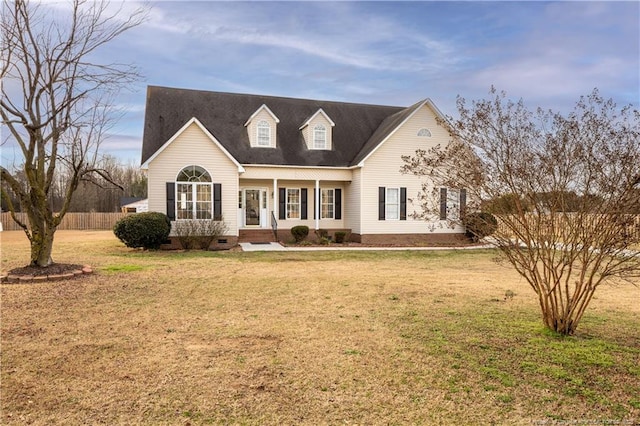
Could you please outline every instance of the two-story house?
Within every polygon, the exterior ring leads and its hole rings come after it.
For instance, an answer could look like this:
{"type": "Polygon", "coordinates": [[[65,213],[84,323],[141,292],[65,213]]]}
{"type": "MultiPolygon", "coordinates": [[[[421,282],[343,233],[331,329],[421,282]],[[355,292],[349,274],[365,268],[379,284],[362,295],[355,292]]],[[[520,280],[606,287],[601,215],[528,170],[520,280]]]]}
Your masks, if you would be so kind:
{"type": "MultiPolygon", "coordinates": [[[[398,107],[192,90],[150,86],[147,95],[141,167],[148,172],[148,210],[166,213],[173,221],[216,218],[226,221],[229,231],[219,245],[229,246],[241,241],[273,241],[276,227],[280,239],[290,239],[289,229],[297,225],[307,225],[312,230],[349,230],[352,241],[374,244],[445,242],[462,237],[464,229],[442,226],[446,219],[442,214],[431,222],[413,218],[412,214],[420,207],[410,202],[422,189],[422,178],[401,173],[402,155],[412,155],[417,150],[448,143],[450,134],[436,119],[442,115],[430,100],[426,99],[408,107],[398,107]]],[[[457,214],[465,194],[455,189],[442,188],[435,193],[441,194],[444,214],[457,214]]]]}

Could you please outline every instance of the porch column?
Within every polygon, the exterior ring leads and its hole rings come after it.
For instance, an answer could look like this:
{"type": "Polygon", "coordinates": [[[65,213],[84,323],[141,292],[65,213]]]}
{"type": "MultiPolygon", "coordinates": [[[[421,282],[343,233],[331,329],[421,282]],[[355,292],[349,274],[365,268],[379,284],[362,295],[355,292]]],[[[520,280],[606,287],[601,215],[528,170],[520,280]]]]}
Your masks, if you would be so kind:
{"type": "Polygon", "coordinates": [[[274,197],[273,206],[273,216],[271,219],[272,221],[275,216],[276,220],[279,216],[279,206],[278,193],[277,178],[273,178],[273,199],[274,197]]]}
{"type": "Polygon", "coordinates": [[[315,180],[315,198],[314,202],[315,218],[315,229],[317,230],[319,229],[320,213],[320,201],[319,201],[321,197],[319,180],[315,180]]]}

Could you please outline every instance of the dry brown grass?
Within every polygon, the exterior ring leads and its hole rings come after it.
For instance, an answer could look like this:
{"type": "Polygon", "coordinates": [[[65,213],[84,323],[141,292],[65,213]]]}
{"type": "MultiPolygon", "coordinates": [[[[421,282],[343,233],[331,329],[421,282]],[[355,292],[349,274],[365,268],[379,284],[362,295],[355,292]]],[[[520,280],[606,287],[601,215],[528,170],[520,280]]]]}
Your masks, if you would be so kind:
{"type": "MultiPolygon", "coordinates": [[[[640,288],[629,285],[611,286],[600,289],[575,338],[560,338],[543,331],[532,290],[510,269],[494,263],[492,251],[456,252],[400,252],[218,253],[143,252],[127,249],[109,233],[61,231],[56,235],[55,261],[92,264],[98,273],[77,281],[2,286],[2,424],[407,424],[531,424],[534,420],[576,419],[637,421],[640,417],[640,297],[640,288]]],[[[29,256],[25,237],[16,231],[2,234],[2,270],[22,265],[29,256]]]]}

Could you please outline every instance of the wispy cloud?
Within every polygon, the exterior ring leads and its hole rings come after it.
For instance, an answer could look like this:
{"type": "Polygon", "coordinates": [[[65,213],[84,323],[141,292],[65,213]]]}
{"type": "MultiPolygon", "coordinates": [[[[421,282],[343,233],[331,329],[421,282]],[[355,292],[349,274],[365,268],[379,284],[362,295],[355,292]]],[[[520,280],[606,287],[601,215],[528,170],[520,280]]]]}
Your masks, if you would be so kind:
{"type": "MultiPolygon", "coordinates": [[[[490,84],[506,90],[510,96],[524,98],[528,105],[567,110],[581,96],[597,86],[603,95],[615,97],[618,102],[640,104],[640,22],[640,2],[271,2],[152,1],[148,19],[144,24],[127,32],[99,52],[109,62],[136,63],[147,78],[137,86],[137,93],[123,93],[119,99],[125,115],[103,148],[139,158],[143,126],[143,109],[147,84],[199,89],[397,105],[408,105],[430,96],[445,113],[454,114],[456,94],[469,98],[486,97],[490,84]]],[[[123,8],[123,18],[142,3],[127,1],[113,5],[123,8]]]]}

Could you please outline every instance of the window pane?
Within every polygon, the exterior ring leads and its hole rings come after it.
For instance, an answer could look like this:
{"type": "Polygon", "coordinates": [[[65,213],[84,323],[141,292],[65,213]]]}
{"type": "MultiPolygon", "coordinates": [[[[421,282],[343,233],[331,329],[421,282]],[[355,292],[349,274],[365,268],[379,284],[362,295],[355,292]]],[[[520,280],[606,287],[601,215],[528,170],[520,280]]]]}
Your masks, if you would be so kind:
{"type": "Polygon", "coordinates": [[[300,218],[300,189],[287,189],[287,219],[296,219],[300,218]]]}
{"type": "Polygon", "coordinates": [[[387,188],[386,193],[386,213],[385,218],[389,220],[399,220],[399,188],[387,188]]]}
{"type": "Polygon", "coordinates": [[[177,184],[176,215],[176,219],[192,219],[193,205],[193,201],[192,184],[177,184]]]}
{"type": "Polygon", "coordinates": [[[388,204],[397,204],[398,202],[398,189],[396,188],[390,188],[388,189],[387,190],[387,195],[386,199],[388,204]]]}
{"type": "Polygon", "coordinates": [[[321,219],[334,219],[334,189],[321,189],[321,219]]]}
{"type": "Polygon", "coordinates": [[[447,189],[447,218],[453,220],[459,219],[460,204],[459,203],[459,190],[455,189],[447,189]]]}
{"type": "Polygon", "coordinates": [[[208,183],[177,183],[176,219],[208,219],[212,218],[212,185],[208,183]]]}
{"type": "Polygon", "coordinates": [[[269,124],[265,121],[259,121],[257,128],[257,144],[261,146],[270,146],[270,128],[269,124]]]}
{"type": "Polygon", "coordinates": [[[314,142],[313,147],[316,149],[325,149],[326,147],[326,130],[324,126],[320,124],[319,124],[314,127],[314,142]]]}
{"type": "Polygon", "coordinates": [[[184,168],[179,174],[176,181],[183,182],[211,182],[211,178],[208,172],[202,167],[193,165],[184,168]]]}

